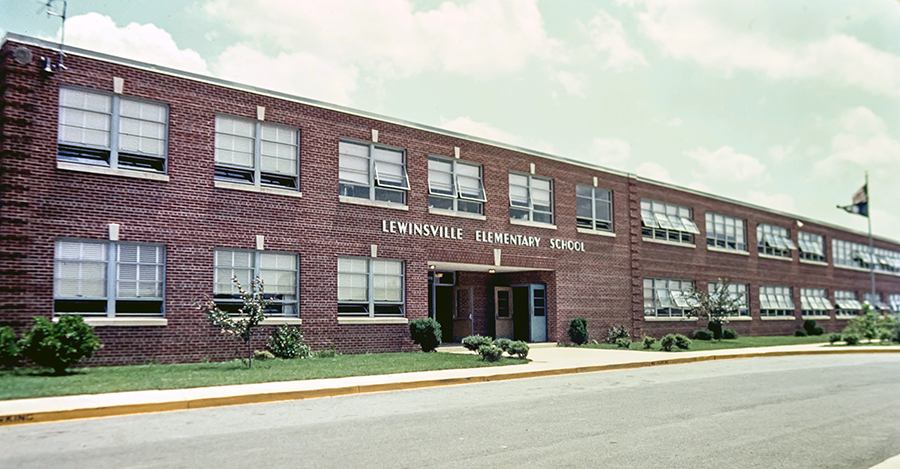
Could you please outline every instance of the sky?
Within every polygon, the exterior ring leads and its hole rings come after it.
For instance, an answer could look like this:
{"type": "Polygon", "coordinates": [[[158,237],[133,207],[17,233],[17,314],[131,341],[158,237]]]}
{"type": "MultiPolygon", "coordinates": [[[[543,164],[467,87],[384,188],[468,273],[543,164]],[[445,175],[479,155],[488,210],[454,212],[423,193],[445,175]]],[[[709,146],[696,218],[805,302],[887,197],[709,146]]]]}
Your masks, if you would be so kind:
{"type": "MultiPolygon", "coordinates": [[[[549,153],[865,232],[867,219],[835,208],[849,203],[868,172],[873,234],[900,241],[900,0],[150,0],[69,0],[65,33],[65,44],[309,98],[549,153]]],[[[59,39],[61,18],[47,15],[46,0],[0,0],[0,35],[8,31],[46,39],[59,39]]],[[[51,9],[61,12],[62,0],[52,0],[51,9]]]]}

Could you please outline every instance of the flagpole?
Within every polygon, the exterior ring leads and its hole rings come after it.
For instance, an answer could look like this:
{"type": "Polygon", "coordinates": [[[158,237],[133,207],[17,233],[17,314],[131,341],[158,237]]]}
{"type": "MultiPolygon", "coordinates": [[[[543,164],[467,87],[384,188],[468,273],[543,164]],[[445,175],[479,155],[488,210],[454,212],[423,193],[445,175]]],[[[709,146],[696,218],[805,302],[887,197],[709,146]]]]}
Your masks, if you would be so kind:
{"type": "Polygon", "coordinates": [[[865,181],[867,204],[867,213],[866,215],[868,223],[868,229],[870,262],[870,272],[872,307],[874,311],[877,302],[876,299],[876,293],[874,269],[875,257],[873,243],[871,221],[871,206],[868,202],[868,173],[866,170],[865,175],[865,181]]]}

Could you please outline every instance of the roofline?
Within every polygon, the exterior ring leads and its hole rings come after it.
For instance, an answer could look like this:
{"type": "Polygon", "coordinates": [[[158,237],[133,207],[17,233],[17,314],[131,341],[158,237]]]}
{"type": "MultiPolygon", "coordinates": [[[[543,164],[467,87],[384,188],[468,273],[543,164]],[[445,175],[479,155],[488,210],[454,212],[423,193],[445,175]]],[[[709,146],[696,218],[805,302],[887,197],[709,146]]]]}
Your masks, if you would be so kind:
{"type": "MultiPolygon", "coordinates": [[[[421,124],[414,122],[317,100],[266,89],[213,77],[134,60],[71,46],[65,46],[65,52],[69,55],[76,55],[138,69],[246,92],[334,111],[469,141],[599,171],[697,195],[704,197],[807,222],[867,237],[868,233],[776,210],[737,200],[639,176],[639,175],[522,147],[421,124]]],[[[59,43],[11,32],[7,32],[0,44],[1,46],[10,41],[51,49],[60,49],[63,45],[59,43]]],[[[898,245],[900,241],[873,235],[874,239],[898,245]]]]}

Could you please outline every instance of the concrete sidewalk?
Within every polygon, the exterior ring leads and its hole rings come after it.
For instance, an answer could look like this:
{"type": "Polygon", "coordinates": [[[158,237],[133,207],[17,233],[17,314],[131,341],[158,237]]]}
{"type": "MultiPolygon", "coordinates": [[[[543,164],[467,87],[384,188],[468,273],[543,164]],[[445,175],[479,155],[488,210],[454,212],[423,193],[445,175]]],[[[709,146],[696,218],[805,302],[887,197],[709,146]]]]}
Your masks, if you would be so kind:
{"type": "MultiPolygon", "coordinates": [[[[795,355],[863,353],[900,353],[900,346],[823,347],[822,344],[672,353],[557,347],[553,344],[533,344],[529,356],[532,362],[522,365],[465,369],[459,369],[326,379],[279,382],[168,390],[153,390],[0,401],[0,426],[7,425],[98,417],[301,399],[503,380],[680,364],[714,360],[795,355]]],[[[441,347],[440,352],[469,353],[463,347],[441,347]]]]}

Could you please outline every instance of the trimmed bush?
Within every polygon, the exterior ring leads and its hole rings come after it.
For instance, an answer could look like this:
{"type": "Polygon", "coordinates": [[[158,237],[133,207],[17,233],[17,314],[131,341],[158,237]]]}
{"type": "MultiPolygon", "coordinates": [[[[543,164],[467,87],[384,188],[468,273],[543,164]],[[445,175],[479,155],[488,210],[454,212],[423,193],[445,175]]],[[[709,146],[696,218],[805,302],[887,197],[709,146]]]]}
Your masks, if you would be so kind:
{"type": "Polygon", "coordinates": [[[630,338],[630,335],[628,329],[625,325],[617,325],[610,327],[607,331],[607,343],[614,344],[618,339],[625,338],[630,338]]]}
{"type": "Polygon", "coordinates": [[[291,359],[299,357],[304,358],[308,357],[310,353],[310,347],[303,342],[303,336],[299,329],[295,327],[282,325],[275,328],[272,334],[269,338],[268,347],[272,354],[278,358],[291,359]]]}
{"type": "Polygon", "coordinates": [[[487,345],[493,345],[493,340],[489,337],[478,335],[471,335],[473,336],[468,336],[462,339],[462,345],[467,349],[474,352],[478,353],[480,347],[487,345]]]}
{"type": "Polygon", "coordinates": [[[495,362],[500,359],[503,352],[500,348],[493,345],[483,345],[478,349],[478,353],[481,355],[483,360],[491,362],[495,362]]]}
{"type": "Polygon", "coordinates": [[[842,335],[838,333],[831,333],[829,336],[829,341],[832,345],[836,343],[837,342],[842,340],[842,335]]]}
{"type": "Polygon", "coordinates": [[[658,340],[654,338],[649,336],[645,336],[644,338],[643,336],[642,342],[643,348],[648,350],[652,348],[653,346],[657,341],[658,340]]]}
{"type": "Polygon", "coordinates": [[[808,335],[813,336],[818,336],[824,334],[824,329],[820,326],[816,325],[816,320],[805,320],[803,328],[807,333],[808,335]]]}
{"type": "Polygon", "coordinates": [[[726,339],[737,339],[739,336],[737,332],[731,329],[724,329],[723,332],[723,338],[726,339]]]}
{"type": "Polygon", "coordinates": [[[804,329],[797,329],[795,332],[795,336],[798,337],[805,337],[809,335],[804,329]]]}
{"type": "Polygon", "coordinates": [[[661,350],[669,352],[675,347],[676,339],[674,334],[668,334],[660,339],[661,350]]]}
{"type": "Polygon", "coordinates": [[[497,346],[505,352],[511,354],[509,351],[510,345],[514,342],[510,339],[506,338],[500,338],[493,341],[493,345],[497,346]]]}
{"type": "Polygon", "coordinates": [[[578,345],[585,345],[589,340],[589,335],[587,327],[587,320],[581,316],[570,320],[567,332],[569,337],[572,342],[578,345]]]}
{"type": "Polygon", "coordinates": [[[856,345],[858,344],[860,340],[859,336],[858,336],[854,334],[843,334],[843,339],[846,343],[848,345],[856,345]]]}
{"type": "Polygon", "coordinates": [[[679,348],[686,350],[690,348],[692,341],[685,336],[681,334],[675,334],[675,345],[679,348]]]}
{"type": "Polygon", "coordinates": [[[511,356],[515,355],[516,356],[521,359],[525,359],[530,351],[530,347],[523,341],[511,341],[505,351],[511,356]]]}
{"type": "Polygon", "coordinates": [[[20,355],[21,351],[18,345],[19,338],[11,327],[7,326],[0,328],[0,366],[7,368],[11,368],[17,366],[20,361],[20,355]]]}
{"type": "Polygon", "coordinates": [[[44,317],[34,317],[34,325],[25,335],[20,344],[23,354],[37,365],[53,369],[55,375],[61,375],[65,373],[66,369],[84,359],[92,356],[102,345],[91,327],[85,323],[81,316],[73,315],[62,315],[56,323],[44,317]]]}
{"type": "Polygon", "coordinates": [[[820,336],[824,334],[824,328],[820,326],[815,326],[813,329],[812,333],[809,335],[820,336]]]}
{"type": "Polygon", "coordinates": [[[713,338],[720,341],[723,337],[723,324],[719,321],[709,321],[707,328],[712,332],[713,338]]]}
{"type": "Polygon", "coordinates": [[[435,320],[431,318],[421,318],[410,321],[409,328],[412,340],[417,344],[421,346],[423,352],[434,352],[437,346],[441,344],[442,340],[442,332],[440,324],[435,320]]]}
{"type": "Polygon", "coordinates": [[[620,348],[629,349],[632,343],[633,342],[629,339],[625,338],[620,338],[616,340],[615,344],[620,348]]]}
{"type": "Polygon", "coordinates": [[[696,340],[700,340],[707,341],[712,339],[714,335],[713,331],[706,329],[702,329],[700,330],[695,330],[692,334],[692,339],[696,340]]]}

